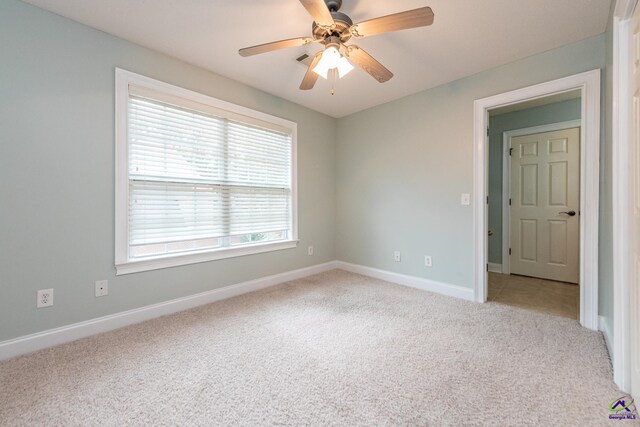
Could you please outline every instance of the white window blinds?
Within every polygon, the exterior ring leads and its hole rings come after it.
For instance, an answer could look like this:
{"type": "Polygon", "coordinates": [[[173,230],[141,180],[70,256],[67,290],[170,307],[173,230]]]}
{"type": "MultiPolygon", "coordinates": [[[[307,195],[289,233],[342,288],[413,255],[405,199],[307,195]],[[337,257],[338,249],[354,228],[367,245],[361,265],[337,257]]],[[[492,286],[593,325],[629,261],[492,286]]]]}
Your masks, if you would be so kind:
{"type": "Polygon", "coordinates": [[[264,242],[290,239],[292,223],[292,133],[278,126],[194,102],[131,86],[129,90],[127,118],[128,170],[128,241],[130,258],[248,245],[264,242]]]}

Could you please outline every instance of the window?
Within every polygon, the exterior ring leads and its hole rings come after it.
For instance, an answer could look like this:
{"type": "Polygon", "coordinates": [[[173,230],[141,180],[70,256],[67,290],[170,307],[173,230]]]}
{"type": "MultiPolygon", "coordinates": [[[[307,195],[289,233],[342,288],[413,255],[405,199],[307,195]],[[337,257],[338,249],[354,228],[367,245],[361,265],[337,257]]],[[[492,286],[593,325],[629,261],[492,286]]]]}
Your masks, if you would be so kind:
{"type": "Polygon", "coordinates": [[[122,70],[116,69],[116,260],[117,274],[121,274],[296,247],[296,202],[295,179],[296,125],[291,122],[122,70]]]}

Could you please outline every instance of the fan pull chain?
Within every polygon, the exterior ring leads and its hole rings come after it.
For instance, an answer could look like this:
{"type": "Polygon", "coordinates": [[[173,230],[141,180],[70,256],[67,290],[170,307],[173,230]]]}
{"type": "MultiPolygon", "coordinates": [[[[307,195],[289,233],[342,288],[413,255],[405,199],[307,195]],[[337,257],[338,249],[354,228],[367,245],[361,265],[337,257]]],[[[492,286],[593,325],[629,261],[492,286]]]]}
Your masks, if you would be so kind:
{"type": "Polygon", "coordinates": [[[335,88],[337,69],[335,68],[331,70],[331,76],[332,80],[331,89],[331,95],[334,96],[335,94],[335,88]]]}

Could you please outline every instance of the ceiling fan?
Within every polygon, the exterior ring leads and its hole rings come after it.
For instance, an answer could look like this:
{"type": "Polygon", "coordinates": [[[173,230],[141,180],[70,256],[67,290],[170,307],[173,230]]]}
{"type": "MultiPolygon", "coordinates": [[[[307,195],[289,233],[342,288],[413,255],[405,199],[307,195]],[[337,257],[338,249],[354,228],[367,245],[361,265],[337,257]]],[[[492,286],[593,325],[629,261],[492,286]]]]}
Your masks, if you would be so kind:
{"type": "Polygon", "coordinates": [[[382,84],[393,77],[393,73],[386,68],[361,48],[355,45],[345,45],[351,38],[360,38],[395,31],[431,25],[434,20],[433,11],[428,7],[420,8],[381,17],[354,24],[347,14],[339,12],[343,0],[299,0],[314,20],[312,27],[312,37],[301,37],[273,42],[240,49],[239,54],[245,57],[281,49],[306,45],[312,43],[318,43],[324,46],[324,50],[317,53],[309,66],[300,86],[301,91],[312,89],[320,75],[326,79],[330,71],[335,78],[336,73],[341,78],[354,68],[349,61],[365,71],[382,84]]]}

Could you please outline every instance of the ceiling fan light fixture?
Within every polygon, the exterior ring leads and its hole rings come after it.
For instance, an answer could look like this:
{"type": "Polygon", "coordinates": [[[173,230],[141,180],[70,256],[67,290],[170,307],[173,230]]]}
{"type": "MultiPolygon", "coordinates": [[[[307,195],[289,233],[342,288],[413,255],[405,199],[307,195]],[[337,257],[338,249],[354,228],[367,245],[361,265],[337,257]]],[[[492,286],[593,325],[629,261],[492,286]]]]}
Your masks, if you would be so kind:
{"type": "Polygon", "coordinates": [[[329,70],[337,68],[340,79],[350,72],[354,68],[345,57],[341,55],[337,48],[334,46],[328,46],[323,53],[319,63],[312,69],[315,73],[327,79],[329,70]]]}
{"type": "Polygon", "coordinates": [[[328,77],[328,73],[329,69],[325,64],[321,64],[322,61],[320,61],[313,70],[313,72],[314,72],[325,79],[329,78],[328,77]]]}
{"type": "Polygon", "coordinates": [[[339,75],[339,78],[343,78],[345,76],[354,69],[354,66],[348,61],[346,57],[342,56],[339,61],[337,66],[339,75]]]}

